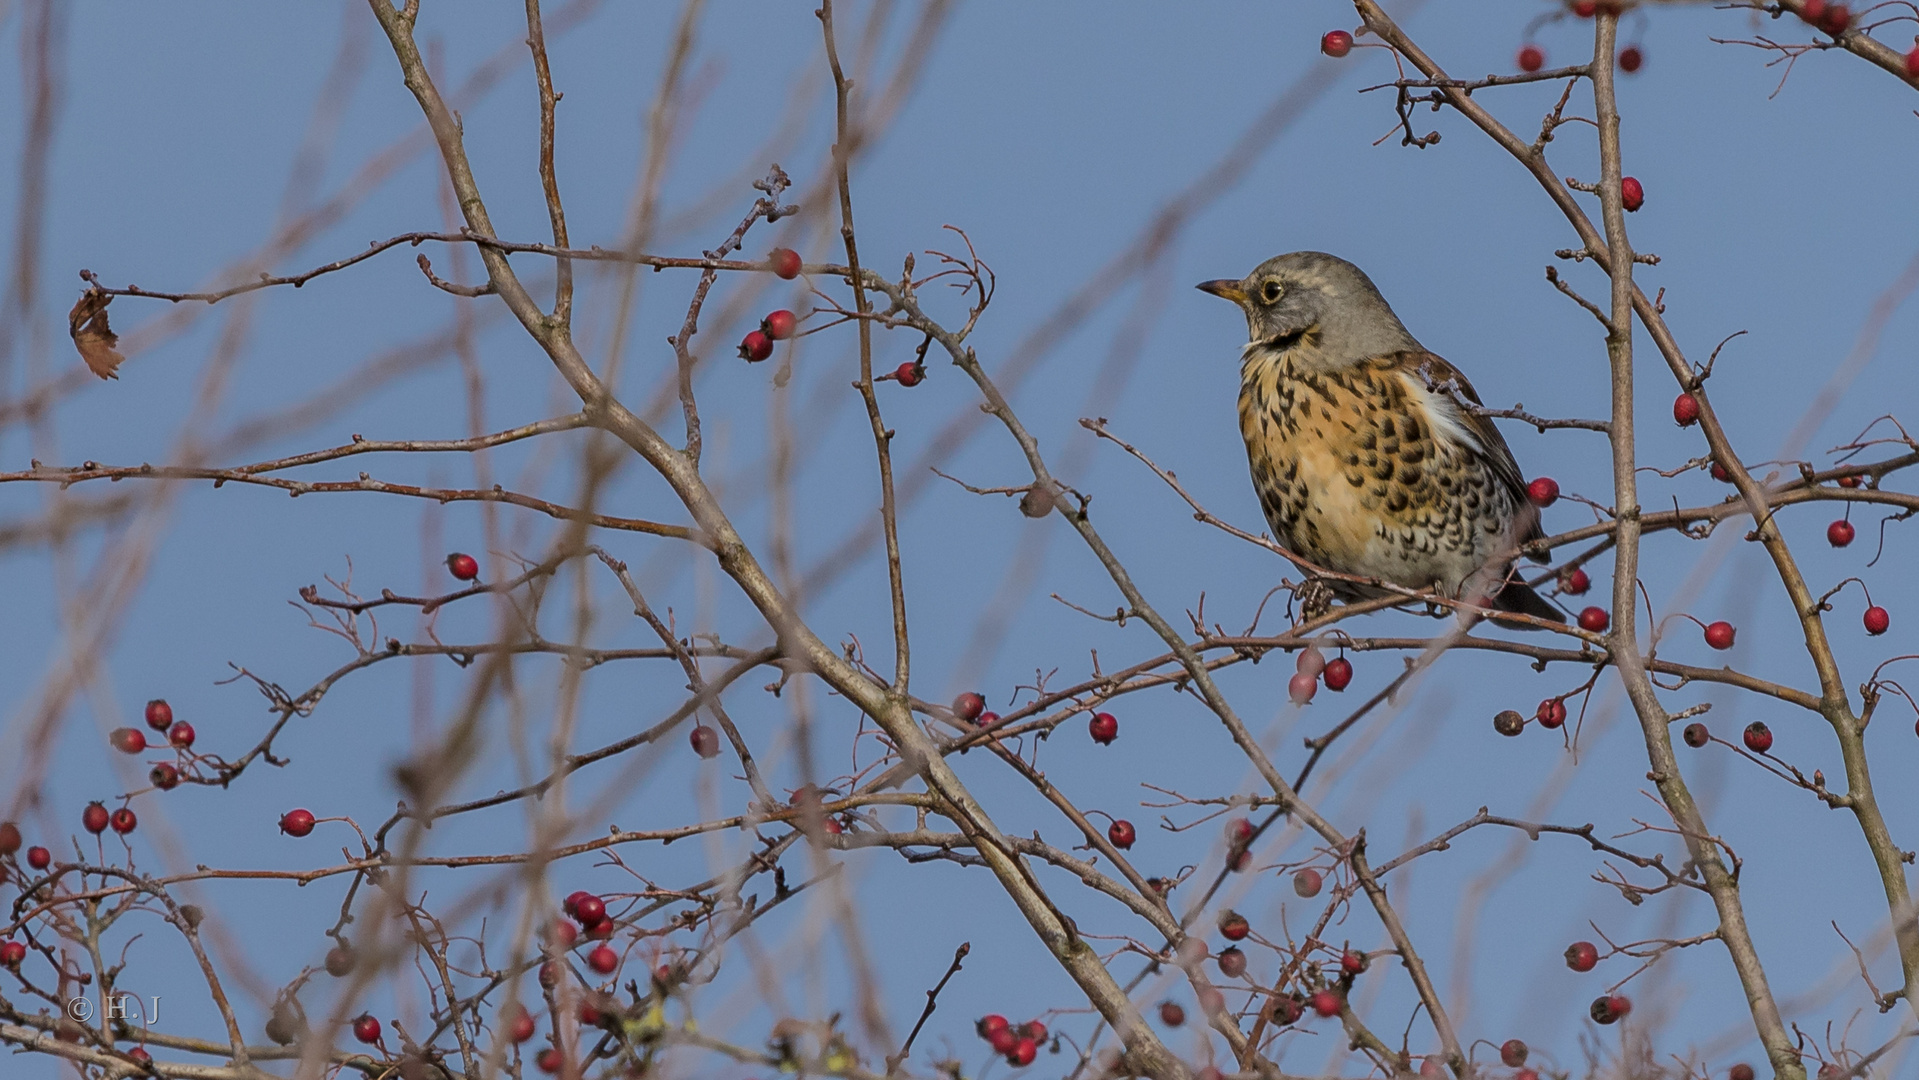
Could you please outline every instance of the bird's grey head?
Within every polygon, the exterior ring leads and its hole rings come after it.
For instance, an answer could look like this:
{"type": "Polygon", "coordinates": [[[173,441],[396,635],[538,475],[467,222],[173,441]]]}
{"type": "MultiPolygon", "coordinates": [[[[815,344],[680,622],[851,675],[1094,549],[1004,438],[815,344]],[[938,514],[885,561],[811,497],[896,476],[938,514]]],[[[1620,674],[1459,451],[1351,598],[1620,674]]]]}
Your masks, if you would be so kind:
{"type": "Polygon", "coordinates": [[[1420,348],[1365,273],[1351,263],[1326,253],[1306,251],[1280,255],[1263,262],[1243,279],[1206,281],[1197,288],[1236,302],[1245,314],[1249,330],[1249,349],[1292,355],[1295,361],[1317,370],[1337,370],[1370,358],[1420,348]]]}

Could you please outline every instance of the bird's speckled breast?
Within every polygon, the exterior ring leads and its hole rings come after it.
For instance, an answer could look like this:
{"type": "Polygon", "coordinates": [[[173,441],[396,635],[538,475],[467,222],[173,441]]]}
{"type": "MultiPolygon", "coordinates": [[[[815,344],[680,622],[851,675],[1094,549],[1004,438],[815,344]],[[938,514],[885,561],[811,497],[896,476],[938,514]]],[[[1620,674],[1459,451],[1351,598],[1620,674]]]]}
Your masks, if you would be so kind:
{"type": "Polygon", "coordinates": [[[1438,587],[1450,593],[1502,546],[1502,534],[1512,515],[1512,500],[1475,448],[1447,434],[1455,425],[1433,422],[1429,396],[1410,383],[1399,357],[1386,357],[1328,372],[1304,369],[1293,354],[1253,348],[1244,357],[1238,411],[1254,484],[1276,539],[1288,549],[1330,570],[1379,578],[1412,588],[1438,587]]]}

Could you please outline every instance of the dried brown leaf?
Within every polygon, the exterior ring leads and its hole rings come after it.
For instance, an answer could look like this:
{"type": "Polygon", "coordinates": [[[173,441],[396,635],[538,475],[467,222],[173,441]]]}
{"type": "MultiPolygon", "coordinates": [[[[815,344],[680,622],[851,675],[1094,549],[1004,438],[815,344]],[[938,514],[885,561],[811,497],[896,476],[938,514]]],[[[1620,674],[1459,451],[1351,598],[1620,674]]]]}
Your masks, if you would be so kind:
{"type": "Polygon", "coordinates": [[[109,325],[107,309],[114,296],[97,289],[87,289],[69,312],[70,333],[83,360],[91,371],[102,379],[118,379],[116,369],[126,358],[115,349],[118,338],[109,325]]]}

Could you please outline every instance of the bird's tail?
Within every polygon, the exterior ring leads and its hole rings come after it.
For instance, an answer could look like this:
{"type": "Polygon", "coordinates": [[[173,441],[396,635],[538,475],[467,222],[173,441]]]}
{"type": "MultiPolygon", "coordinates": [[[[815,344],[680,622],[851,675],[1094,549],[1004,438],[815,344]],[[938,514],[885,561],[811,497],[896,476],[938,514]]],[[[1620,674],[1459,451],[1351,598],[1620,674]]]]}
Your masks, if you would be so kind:
{"type": "MultiPolygon", "coordinates": [[[[1531,587],[1515,575],[1510,578],[1496,595],[1491,598],[1491,606],[1503,611],[1521,614],[1556,623],[1566,623],[1566,616],[1562,611],[1542,597],[1531,587]]],[[[1506,623],[1516,629],[1535,630],[1543,628],[1517,623],[1506,623]]]]}

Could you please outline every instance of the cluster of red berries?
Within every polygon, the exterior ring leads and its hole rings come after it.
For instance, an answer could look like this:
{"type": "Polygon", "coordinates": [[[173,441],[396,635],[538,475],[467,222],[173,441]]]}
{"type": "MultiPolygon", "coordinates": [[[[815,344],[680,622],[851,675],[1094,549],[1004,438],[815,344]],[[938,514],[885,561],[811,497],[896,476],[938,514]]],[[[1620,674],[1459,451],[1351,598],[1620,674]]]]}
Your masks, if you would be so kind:
{"type": "Polygon", "coordinates": [[[1047,1028],[1040,1020],[1032,1020],[1017,1026],[1011,1025],[1005,1017],[999,1014],[989,1014],[976,1021],[976,1032],[989,1043],[995,1053],[1003,1054],[1008,1062],[1016,1067],[1030,1065],[1036,1057],[1039,1045],[1046,1040],[1047,1028]]]}
{"type": "MultiPolygon", "coordinates": [[[[1589,1009],[1590,1018],[1601,1024],[1611,1024],[1627,1015],[1633,1009],[1630,999],[1622,995],[1612,994],[1596,997],[1589,1009]]],[[[1568,967],[1575,972],[1589,972],[1595,968],[1600,958],[1596,946],[1589,942],[1581,941],[1572,944],[1564,951],[1564,958],[1568,967]]]]}
{"type": "Polygon", "coordinates": [[[770,313],[763,319],[759,328],[748,333],[743,339],[739,347],[739,355],[749,362],[760,362],[771,356],[773,349],[773,342],[793,337],[797,331],[798,318],[790,310],[780,309],[770,313]]]}
{"type": "Polygon", "coordinates": [[[1800,17],[1809,24],[1836,38],[1845,32],[1851,26],[1852,16],[1848,5],[1843,3],[1828,3],[1824,0],[1806,0],[1800,12],[1800,17]]]}
{"type": "Polygon", "coordinates": [[[1328,660],[1316,646],[1308,646],[1301,650],[1296,659],[1296,673],[1289,681],[1288,691],[1290,700],[1296,704],[1304,705],[1310,702],[1316,694],[1319,683],[1323,681],[1328,690],[1343,691],[1351,682],[1353,675],[1353,664],[1342,655],[1328,660]]]}
{"type": "MultiPolygon", "coordinates": [[[[589,892],[580,890],[568,895],[563,904],[564,913],[576,922],[589,939],[605,940],[611,937],[616,927],[603,899],[589,892]]],[[[586,958],[588,966],[600,975],[610,975],[618,968],[620,961],[619,953],[609,945],[603,943],[591,951],[586,958]]],[[[556,936],[567,946],[576,938],[571,926],[561,922],[556,928],[556,936]]]]}
{"type": "MultiPolygon", "coordinates": [[[[147,703],[144,714],[146,724],[154,731],[164,733],[167,743],[175,749],[184,750],[192,746],[196,738],[196,732],[190,723],[174,720],[174,712],[164,699],[155,699],[147,703]]],[[[137,729],[123,727],[110,732],[109,743],[115,749],[128,754],[139,754],[153,745],[145,734],[137,729]]],[[[169,765],[163,775],[158,767],[149,775],[155,785],[164,789],[176,785],[178,778],[177,769],[169,765]]]]}
{"type": "Polygon", "coordinates": [[[111,827],[116,833],[123,835],[130,834],[137,826],[137,817],[131,809],[125,806],[109,812],[101,802],[96,801],[88,804],[83,812],[82,823],[87,832],[97,836],[111,827]]]}

